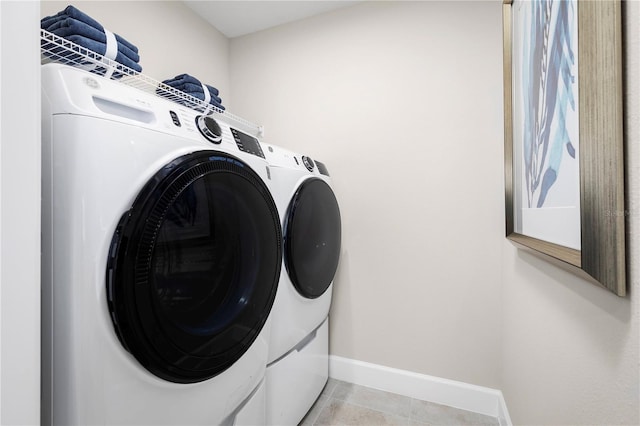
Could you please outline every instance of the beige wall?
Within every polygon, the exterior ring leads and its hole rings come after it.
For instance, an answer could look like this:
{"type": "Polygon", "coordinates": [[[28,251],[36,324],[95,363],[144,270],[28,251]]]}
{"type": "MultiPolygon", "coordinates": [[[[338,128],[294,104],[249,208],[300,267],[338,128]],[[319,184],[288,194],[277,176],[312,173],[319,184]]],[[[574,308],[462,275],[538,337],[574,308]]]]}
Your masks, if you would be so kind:
{"type": "Polygon", "coordinates": [[[332,172],[343,215],[344,245],[332,311],[331,353],[341,356],[502,389],[515,424],[639,424],[638,281],[639,159],[638,132],[638,31],[628,23],[638,22],[638,1],[626,5],[628,90],[627,101],[627,154],[629,158],[630,295],[624,300],[514,248],[503,236],[501,24],[501,2],[376,2],[358,6],[230,41],[234,111],[266,126],[268,140],[325,160],[332,172]]]}
{"type": "Polygon", "coordinates": [[[325,162],[332,174],[343,220],[343,245],[331,313],[331,354],[486,386],[499,387],[501,254],[503,237],[502,146],[501,4],[497,2],[371,2],[240,38],[231,40],[231,84],[234,100],[233,111],[266,127],[266,141],[296,150],[325,162]]]}
{"type": "Polygon", "coordinates": [[[106,28],[128,40],[139,48],[141,66],[145,75],[160,81],[171,78],[179,74],[188,73],[204,82],[218,88],[224,105],[228,105],[230,99],[228,57],[229,51],[229,43],[227,38],[196,14],[182,2],[175,1],[41,1],[41,16],[50,16],[64,9],[67,5],[71,4],[98,21],[106,28]]]}
{"type": "Polygon", "coordinates": [[[502,387],[512,419],[517,424],[555,425],[562,424],[640,424],[639,362],[640,308],[640,112],[638,100],[640,96],[640,36],[637,23],[640,19],[640,2],[630,1],[625,4],[626,81],[627,88],[625,109],[628,173],[627,177],[628,221],[629,296],[622,298],[589,284],[505,243],[503,247],[504,258],[503,321],[503,354],[502,387]]]}

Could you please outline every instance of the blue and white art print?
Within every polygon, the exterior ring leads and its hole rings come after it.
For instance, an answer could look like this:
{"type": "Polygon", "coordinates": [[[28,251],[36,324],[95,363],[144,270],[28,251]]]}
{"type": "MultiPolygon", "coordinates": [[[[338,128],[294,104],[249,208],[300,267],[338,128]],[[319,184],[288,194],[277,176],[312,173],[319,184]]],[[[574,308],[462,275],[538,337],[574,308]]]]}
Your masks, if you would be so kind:
{"type": "Polygon", "coordinates": [[[515,217],[515,231],[521,234],[580,250],[580,183],[579,164],[578,55],[577,0],[532,0],[513,2],[512,33],[514,155],[515,195],[514,199],[515,217]]]}

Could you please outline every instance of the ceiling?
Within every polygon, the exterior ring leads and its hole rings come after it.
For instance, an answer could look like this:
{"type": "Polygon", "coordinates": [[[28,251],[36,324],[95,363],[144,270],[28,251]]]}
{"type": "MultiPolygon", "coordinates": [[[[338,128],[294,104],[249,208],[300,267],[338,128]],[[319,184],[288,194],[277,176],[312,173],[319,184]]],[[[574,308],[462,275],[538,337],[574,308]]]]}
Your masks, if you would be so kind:
{"type": "Polygon", "coordinates": [[[184,0],[185,4],[217,29],[227,37],[232,38],[248,34],[280,25],[320,14],[358,3],[363,0],[351,1],[334,0],[328,1],[248,1],[240,0],[218,1],[202,1],[184,0]]]}

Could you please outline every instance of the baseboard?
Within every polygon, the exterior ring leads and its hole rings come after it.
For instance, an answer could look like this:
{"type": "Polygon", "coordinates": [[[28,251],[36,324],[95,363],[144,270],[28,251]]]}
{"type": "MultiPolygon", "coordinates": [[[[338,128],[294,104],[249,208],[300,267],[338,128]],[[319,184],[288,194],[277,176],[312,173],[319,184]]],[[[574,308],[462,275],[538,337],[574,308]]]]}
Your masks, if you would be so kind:
{"type": "Polygon", "coordinates": [[[506,404],[504,397],[501,391],[497,391],[499,392],[498,411],[498,418],[500,422],[500,426],[513,426],[506,404]]]}
{"type": "Polygon", "coordinates": [[[498,418],[501,426],[512,426],[506,405],[501,391],[451,380],[388,367],[356,360],[331,355],[329,361],[329,377],[406,396],[491,416],[498,418]]]}

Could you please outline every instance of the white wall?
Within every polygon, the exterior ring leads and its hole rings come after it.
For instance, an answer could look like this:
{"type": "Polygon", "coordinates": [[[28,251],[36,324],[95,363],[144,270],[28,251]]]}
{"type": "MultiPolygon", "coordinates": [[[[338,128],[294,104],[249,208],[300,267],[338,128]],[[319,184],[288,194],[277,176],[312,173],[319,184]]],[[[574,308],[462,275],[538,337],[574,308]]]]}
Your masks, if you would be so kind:
{"type": "Polygon", "coordinates": [[[265,125],[267,142],[284,146],[324,161],[332,175],[343,219],[343,245],[331,313],[330,352],[335,355],[491,387],[499,387],[501,254],[503,237],[501,2],[369,2],[356,6],[231,40],[231,68],[232,112],[265,125]]]}
{"type": "Polygon", "coordinates": [[[621,298],[562,271],[522,251],[505,242],[503,247],[504,269],[503,303],[504,307],[502,388],[513,421],[517,424],[555,425],[560,424],[640,424],[639,359],[640,315],[640,110],[639,106],[640,90],[640,35],[637,24],[640,19],[640,2],[628,0],[625,4],[626,81],[625,132],[628,167],[627,184],[628,216],[628,273],[629,296],[621,298]]]}
{"type": "Polygon", "coordinates": [[[34,2],[0,1],[0,425],[39,424],[40,392],[40,122],[40,102],[39,47],[37,26],[39,5],[34,2]]]}
{"type": "Polygon", "coordinates": [[[197,15],[183,3],[179,1],[42,1],[41,5],[41,17],[55,14],[71,4],[98,21],[109,30],[120,35],[138,47],[140,55],[140,64],[145,75],[160,81],[171,78],[179,74],[188,73],[206,83],[219,88],[224,106],[229,102],[228,43],[227,38],[197,15]]]}

